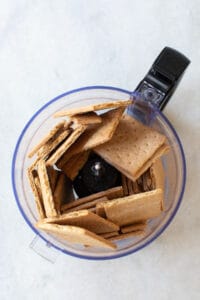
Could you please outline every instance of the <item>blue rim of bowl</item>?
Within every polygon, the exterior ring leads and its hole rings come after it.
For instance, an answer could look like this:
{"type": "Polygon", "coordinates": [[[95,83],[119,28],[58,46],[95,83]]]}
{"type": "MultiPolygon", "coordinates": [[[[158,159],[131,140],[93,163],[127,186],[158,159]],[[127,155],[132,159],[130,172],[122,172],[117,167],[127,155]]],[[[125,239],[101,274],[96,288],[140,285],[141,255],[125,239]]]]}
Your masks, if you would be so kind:
{"type": "Polygon", "coordinates": [[[46,108],[51,104],[61,98],[73,93],[75,93],[86,90],[97,89],[104,89],[117,91],[125,93],[130,96],[132,92],[127,90],[115,87],[109,86],[87,86],[80,88],[71,90],[60,95],[54,98],[48,102],[37,111],[31,118],[25,126],[22,131],[18,139],[14,152],[13,156],[11,169],[12,185],[15,198],[19,209],[22,215],[26,222],[31,228],[35,234],[45,241],[47,244],[64,253],[70,255],[74,257],[91,260],[106,260],[119,258],[133,253],[138,251],[147,246],[160,236],[162,233],[169,225],[175,216],[180,206],[183,196],[185,188],[186,178],[186,164],[185,157],[182,145],[180,140],[175,130],[171,124],[161,111],[159,112],[165,121],[172,131],[177,140],[180,150],[182,158],[183,168],[183,176],[182,189],[176,206],[171,216],[164,226],[148,241],[142,245],[137,247],[132,250],[128,250],[123,253],[117,254],[117,253],[109,257],[105,256],[97,257],[99,256],[94,256],[80,255],[63,249],[53,244],[43,237],[40,233],[31,223],[25,213],[21,205],[19,200],[15,183],[15,177],[14,173],[17,155],[20,143],[25,133],[30,125],[33,121],[38,115],[42,111],[46,108]]]}

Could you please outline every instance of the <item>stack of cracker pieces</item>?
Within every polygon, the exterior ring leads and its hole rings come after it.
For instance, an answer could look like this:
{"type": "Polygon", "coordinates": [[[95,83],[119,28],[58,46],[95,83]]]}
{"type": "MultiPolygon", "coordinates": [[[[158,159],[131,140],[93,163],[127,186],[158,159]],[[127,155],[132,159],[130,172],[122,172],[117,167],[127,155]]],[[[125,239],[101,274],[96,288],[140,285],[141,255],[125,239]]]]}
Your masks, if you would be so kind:
{"type": "Polygon", "coordinates": [[[38,221],[35,226],[39,229],[47,232],[69,242],[86,246],[113,249],[117,248],[116,242],[124,239],[144,236],[148,220],[159,216],[164,209],[164,173],[160,157],[169,150],[165,136],[154,130],[145,126],[125,113],[126,108],[133,101],[129,100],[123,100],[92,105],[81,108],[76,108],[57,112],[54,117],[63,119],[29,152],[29,158],[36,157],[28,169],[28,176],[35,200],[38,213],[38,221]],[[73,181],[87,161],[92,150],[122,173],[121,185],[83,198],[75,199],[73,191],[73,181]],[[107,110],[102,114],[97,113],[101,110],[107,110]]]}

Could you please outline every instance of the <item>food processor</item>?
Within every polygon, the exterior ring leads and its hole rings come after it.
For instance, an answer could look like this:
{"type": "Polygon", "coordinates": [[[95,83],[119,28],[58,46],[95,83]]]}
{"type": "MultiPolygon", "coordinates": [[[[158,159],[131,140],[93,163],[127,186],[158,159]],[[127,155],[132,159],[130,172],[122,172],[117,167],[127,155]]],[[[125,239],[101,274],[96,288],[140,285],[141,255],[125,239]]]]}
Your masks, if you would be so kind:
{"type": "MultiPolygon", "coordinates": [[[[17,142],[13,157],[12,166],[12,182],[15,198],[19,209],[26,222],[34,232],[35,237],[30,246],[31,248],[50,261],[54,262],[58,251],[80,258],[100,260],[118,258],[135,252],[145,247],[157,238],[167,227],[174,217],[180,205],[184,193],[186,178],[186,166],[183,148],[180,140],[173,126],[163,113],[162,111],[173,94],[190,62],[184,55],[172,48],[165,47],[161,52],[144,78],[133,91],[115,87],[107,86],[91,86],[79,88],[66,92],[56,97],[47,103],[36,112],[24,127],[17,142]],[[161,158],[165,176],[165,184],[164,197],[165,209],[160,216],[148,221],[148,225],[144,236],[137,236],[129,239],[118,241],[116,250],[99,249],[70,243],[45,232],[39,231],[34,225],[38,219],[37,213],[34,200],[27,176],[27,170],[32,161],[28,157],[28,153],[55,124],[58,121],[51,116],[57,112],[76,107],[81,107],[94,104],[126,99],[133,99],[133,104],[129,105],[126,112],[144,124],[153,128],[166,136],[170,149],[169,153],[161,158]]],[[[97,170],[102,167],[98,164],[97,170]]]]}

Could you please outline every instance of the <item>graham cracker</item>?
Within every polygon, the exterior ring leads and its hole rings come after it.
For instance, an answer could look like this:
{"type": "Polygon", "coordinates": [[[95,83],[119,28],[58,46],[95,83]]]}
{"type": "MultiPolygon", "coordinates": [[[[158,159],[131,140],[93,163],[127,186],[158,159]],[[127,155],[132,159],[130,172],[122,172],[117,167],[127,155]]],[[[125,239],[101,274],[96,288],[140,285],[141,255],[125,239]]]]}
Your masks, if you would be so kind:
{"type": "Polygon", "coordinates": [[[142,230],[137,230],[139,231],[135,231],[127,233],[121,233],[118,235],[111,237],[108,238],[109,241],[118,241],[132,237],[136,237],[141,235],[141,236],[145,234],[146,233],[142,230]]]}
{"type": "Polygon", "coordinates": [[[64,214],[56,218],[50,218],[44,219],[45,224],[46,223],[50,223],[62,225],[68,225],[77,226],[91,231],[98,234],[102,233],[106,233],[110,232],[117,231],[119,230],[119,226],[87,210],[80,210],[78,211],[64,214]]]}
{"type": "MultiPolygon", "coordinates": [[[[64,211],[65,212],[69,213],[70,212],[76,211],[84,209],[94,208],[95,207],[96,209],[96,204],[99,203],[104,202],[108,200],[107,197],[101,197],[103,198],[99,198],[94,200],[87,203],[82,204],[72,208],[65,210],[64,211]]],[[[63,208],[63,207],[61,208],[63,212],[63,208]]],[[[75,202],[77,202],[76,200],[75,202]]]]}
{"type": "Polygon", "coordinates": [[[144,192],[152,190],[152,180],[150,172],[150,170],[149,168],[146,172],[141,175],[142,185],[142,191],[144,191],[144,192]]]}
{"type": "Polygon", "coordinates": [[[107,219],[121,226],[130,225],[134,223],[141,222],[148,219],[156,217],[160,215],[163,209],[163,192],[160,188],[152,191],[136,194],[131,195],[126,197],[115,199],[104,203],[105,212],[106,212],[107,219]]]}
{"type": "Polygon", "coordinates": [[[41,159],[38,163],[38,174],[40,182],[41,189],[45,211],[47,217],[52,217],[57,216],[57,212],[55,206],[51,189],[49,180],[46,166],[45,161],[41,159]]]}
{"type": "Polygon", "coordinates": [[[131,182],[133,181],[128,178],[127,179],[128,193],[130,195],[134,194],[133,184],[135,183],[131,182]]]}
{"type": "Polygon", "coordinates": [[[36,170],[34,170],[33,173],[34,180],[35,186],[38,192],[39,198],[41,199],[40,203],[41,201],[41,205],[44,212],[43,200],[42,197],[41,187],[39,177],[36,170]]]}
{"type": "Polygon", "coordinates": [[[137,178],[143,174],[149,167],[152,167],[150,166],[158,160],[156,159],[158,159],[162,156],[166,154],[170,151],[170,147],[166,144],[165,144],[159,148],[149,160],[145,163],[137,174],[137,178]]]}
{"type": "Polygon", "coordinates": [[[102,124],[96,124],[89,126],[76,142],[75,142],[61,159],[58,163],[58,166],[61,167],[74,155],[81,152],[91,149],[97,146],[98,145],[103,144],[110,140],[112,137],[119,123],[119,121],[125,109],[124,107],[121,107],[116,109],[107,112],[101,115],[102,120],[102,124]]]}
{"type": "Polygon", "coordinates": [[[41,222],[36,224],[36,227],[49,233],[54,234],[59,237],[71,243],[73,243],[91,246],[92,247],[96,247],[112,249],[116,249],[116,245],[100,236],[94,233],[82,228],[76,226],[64,225],[53,224],[43,223],[41,222]]]}
{"type": "Polygon", "coordinates": [[[121,232],[123,233],[127,233],[136,231],[141,230],[139,231],[144,231],[147,225],[146,226],[146,222],[140,222],[142,223],[137,223],[130,225],[122,227],[121,228],[121,232]]]}
{"type": "Polygon", "coordinates": [[[73,154],[69,148],[68,151],[65,152],[57,162],[56,164],[59,169],[62,169],[66,163],[68,163],[72,157],[76,155],[77,154],[73,154]]]}
{"type": "Polygon", "coordinates": [[[31,188],[32,188],[33,193],[35,201],[38,214],[40,220],[46,217],[43,204],[43,200],[42,197],[40,184],[38,175],[36,170],[33,170],[29,168],[28,171],[28,176],[31,188]]]}
{"type": "Polygon", "coordinates": [[[137,181],[133,181],[129,179],[128,180],[130,183],[132,187],[132,193],[130,194],[136,194],[142,192],[140,189],[140,188],[137,181]]]}
{"type": "Polygon", "coordinates": [[[124,193],[123,192],[124,196],[127,196],[129,193],[128,189],[127,180],[126,176],[123,174],[121,174],[122,182],[123,191],[124,193]]]}
{"type": "Polygon", "coordinates": [[[69,136],[72,131],[72,129],[67,129],[62,132],[54,139],[49,140],[44,146],[42,146],[38,152],[38,157],[43,158],[48,158],[48,157],[53,150],[62,142],[69,136]]]}
{"type": "Polygon", "coordinates": [[[141,192],[143,191],[143,186],[142,175],[137,179],[136,183],[137,182],[138,187],[141,192]]]}
{"type": "Polygon", "coordinates": [[[129,178],[127,177],[123,174],[121,174],[122,178],[122,183],[124,191],[124,196],[140,193],[141,191],[141,190],[137,181],[133,181],[129,178]]]}
{"type": "Polygon", "coordinates": [[[106,215],[105,210],[103,205],[104,201],[100,202],[99,201],[96,205],[96,214],[104,218],[106,218],[106,215]]]}
{"type": "Polygon", "coordinates": [[[97,115],[95,112],[91,111],[92,112],[89,112],[81,114],[77,114],[72,116],[71,119],[73,122],[84,125],[94,124],[98,124],[102,122],[102,120],[101,116],[97,115]]]}
{"type": "Polygon", "coordinates": [[[157,158],[164,154],[168,147],[166,144],[166,137],[153,129],[146,126],[127,115],[125,115],[121,119],[117,128],[114,134],[111,139],[107,142],[94,148],[94,151],[109,163],[114,166],[129,178],[135,182],[139,177],[139,176],[145,172],[157,158]]]}
{"type": "MultiPolygon", "coordinates": [[[[112,165],[122,173],[124,174],[130,179],[134,182],[136,182],[142,174],[144,174],[145,171],[148,170],[149,166],[150,168],[152,164],[156,162],[156,160],[160,158],[161,156],[167,154],[170,149],[168,145],[165,144],[159,148],[153,155],[149,160],[147,160],[141,168],[134,176],[127,171],[127,170],[120,166],[113,163],[112,164],[112,165]]],[[[109,162],[108,159],[107,161],[109,162]]],[[[111,162],[109,163],[111,164],[111,162]]]]}
{"type": "Polygon", "coordinates": [[[59,159],[67,150],[78,138],[85,130],[86,128],[86,126],[79,125],[75,130],[74,128],[74,130],[62,144],[56,150],[50,157],[47,161],[47,165],[52,165],[56,163],[59,159]]]}
{"type": "Polygon", "coordinates": [[[68,177],[69,178],[73,181],[75,179],[79,172],[85,164],[87,162],[90,152],[91,151],[85,151],[80,153],[79,153],[71,157],[67,162],[62,168],[62,169],[68,177]]]}
{"type": "Polygon", "coordinates": [[[123,190],[122,186],[117,186],[119,187],[116,187],[100,192],[84,197],[65,205],[63,205],[62,210],[63,211],[80,205],[83,204],[87,203],[93,200],[98,199],[103,197],[107,197],[108,199],[112,199],[120,197],[124,196],[123,195],[123,190]]]}
{"type": "Polygon", "coordinates": [[[32,163],[29,167],[28,169],[34,171],[32,170],[36,170],[37,169],[37,165],[40,159],[37,157],[32,163]]]}
{"type": "Polygon", "coordinates": [[[163,162],[159,159],[154,163],[153,163],[149,170],[151,179],[152,181],[152,189],[160,188],[164,190],[165,182],[165,176],[164,169],[162,163],[163,162]]]}
{"type": "Polygon", "coordinates": [[[114,101],[102,103],[89,105],[84,107],[74,108],[62,111],[60,111],[54,114],[54,118],[55,117],[72,116],[89,112],[101,110],[106,109],[122,107],[125,107],[132,103],[132,100],[121,100],[117,101],[114,101]]]}
{"type": "Polygon", "coordinates": [[[114,231],[109,233],[103,233],[99,235],[103,237],[106,239],[112,237],[118,236],[119,234],[119,232],[118,231],[114,231]]]}
{"type": "Polygon", "coordinates": [[[56,170],[51,166],[47,166],[46,168],[47,168],[48,177],[50,182],[50,186],[52,191],[52,193],[54,193],[58,177],[60,172],[56,170]]]}
{"type": "Polygon", "coordinates": [[[88,210],[94,213],[96,213],[96,207],[90,207],[92,208],[88,208],[88,210]]]}
{"type": "Polygon", "coordinates": [[[71,203],[75,201],[76,198],[73,190],[73,184],[71,180],[66,176],[65,177],[65,187],[68,192],[67,193],[66,197],[63,197],[63,202],[62,200],[61,206],[71,202],[71,203]]]}
{"type": "Polygon", "coordinates": [[[42,139],[42,140],[32,149],[28,155],[29,159],[30,158],[44,145],[61,129],[64,126],[65,122],[66,121],[63,121],[59,123],[42,139]]]}
{"type": "Polygon", "coordinates": [[[67,197],[68,192],[69,194],[69,189],[68,191],[67,186],[66,180],[67,182],[66,175],[64,173],[60,172],[57,182],[56,187],[53,194],[53,198],[55,206],[57,212],[60,213],[61,205],[65,200],[67,197]]]}

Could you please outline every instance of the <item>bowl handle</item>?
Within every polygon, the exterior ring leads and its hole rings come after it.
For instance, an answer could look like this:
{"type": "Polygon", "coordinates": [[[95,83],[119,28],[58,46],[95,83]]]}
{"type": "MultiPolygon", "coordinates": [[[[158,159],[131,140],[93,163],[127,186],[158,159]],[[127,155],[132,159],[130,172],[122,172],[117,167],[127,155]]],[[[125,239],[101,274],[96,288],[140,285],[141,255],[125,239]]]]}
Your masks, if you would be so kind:
{"type": "Polygon", "coordinates": [[[59,253],[50,243],[46,242],[37,235],[36,235],[32,241],[29,246],[32,250],[43,258],[52,263],[55,263],[57,258],[59,254],[59,253]]]}

